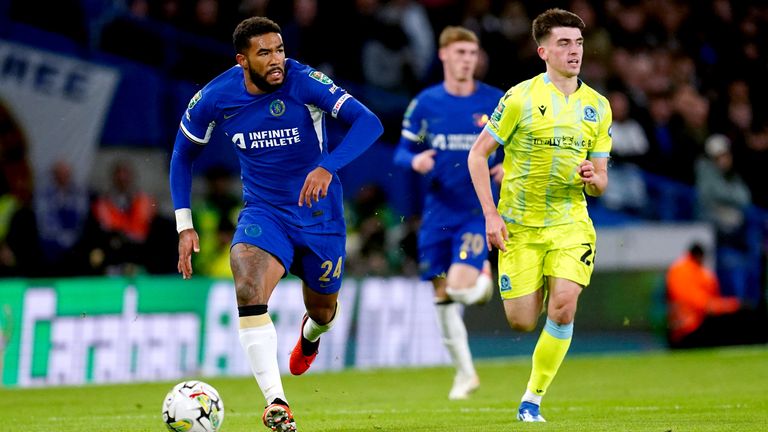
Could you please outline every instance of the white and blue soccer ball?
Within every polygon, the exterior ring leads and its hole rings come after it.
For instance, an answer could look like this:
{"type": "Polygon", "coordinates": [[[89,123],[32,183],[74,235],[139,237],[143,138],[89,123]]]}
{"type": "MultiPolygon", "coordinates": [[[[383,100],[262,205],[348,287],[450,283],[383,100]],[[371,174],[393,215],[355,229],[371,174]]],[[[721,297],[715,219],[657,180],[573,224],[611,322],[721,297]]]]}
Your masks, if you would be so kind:
{"type": "Polygon", "coordinates": [[[162,419],[170,432],[219,432],[224,419],[224,408],[223,401],[214,387],[202,381],[191,380],[178,383],[166,396],[162,408],[162,419]]]}

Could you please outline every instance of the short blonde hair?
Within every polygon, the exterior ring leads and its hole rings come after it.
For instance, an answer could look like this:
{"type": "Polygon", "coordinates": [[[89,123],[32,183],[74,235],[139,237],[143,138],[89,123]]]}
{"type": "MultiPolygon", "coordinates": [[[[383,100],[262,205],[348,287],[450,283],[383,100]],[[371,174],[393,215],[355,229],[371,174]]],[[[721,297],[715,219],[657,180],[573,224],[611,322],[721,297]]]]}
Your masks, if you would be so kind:
{"type": "Polygon", "coordinates": [[[442,48],[447,46],[455,42],[470,42],[479,43],[479,39],[474,32],[464,27],[458,26],[447,26],[442,31],[439,38],[439,47],[442,48]]]}

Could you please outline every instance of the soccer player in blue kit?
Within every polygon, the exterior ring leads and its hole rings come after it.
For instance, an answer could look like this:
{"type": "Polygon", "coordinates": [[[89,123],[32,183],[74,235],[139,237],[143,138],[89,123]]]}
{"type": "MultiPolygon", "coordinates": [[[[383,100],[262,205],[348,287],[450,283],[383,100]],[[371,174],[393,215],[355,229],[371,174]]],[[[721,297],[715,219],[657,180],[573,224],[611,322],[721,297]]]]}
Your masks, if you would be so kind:
{"type": "Polygon", "coordinates": [[[296,431],[296,425],[284,392],[277,361],[277,334],[267,310],[268,301],[277,284],[289,271],[303,280],[303,294],[306,310],[298,342],[290,355],[290,371],[296,375],[304,373],[316,356],[321,334],[331,329],[340,312],[337,302],[345,261],[345,222],[343,218],[342,190],[337,171],[365,151],[384,132],[381,123],[373,113],[322,73],[286,57],[280,27],[266,17],[254,17],[242,20],[233,33],[237,64],[211,81],[191,99],[181,121],[171,160],[170,182],[179,239],[178,270],[186,280],[192,276],[191,253],[199,251],[199,238],[192,224],[190,201],[193,163],[213,136],[231,143],[240,161],[244,203],[232,242],[230,261],[234,278],[239,315],[239,338],[267,405],[262,418],[265,425],[273,431],[296,431]],[[349,130],[333,152],[329,153],[323,118],[328,114],[349,124],[349,130]]]}
{"type": "MultiPolygon", "coordinates": [[[[467,332],[461,313],[461,304],[467,305],[487,302],[492,295],[494,286],[490,274],[485,237],[485,224],[480,203],[476,197],[467,166],[467,156],[472,144],[485,125],[504,91],[475,80],[474,75],[480,56],[479,41],[475,33],[463,27],[449,26],[442,31],[439,40],[439,57],[443,65],[444,81],[426,89],[413,99],[404,115],[402,134],[394,159],[397,165],[411,169],[425,176],[428,184],[418,241],[421,279],[432,281],[439,324],[443,340],[457,372],[448,399],[465,399],[480,385],[468,344],[467,332]]],[[[490,170],[499,182],[503,174],[500,164],[490,170]]]]}

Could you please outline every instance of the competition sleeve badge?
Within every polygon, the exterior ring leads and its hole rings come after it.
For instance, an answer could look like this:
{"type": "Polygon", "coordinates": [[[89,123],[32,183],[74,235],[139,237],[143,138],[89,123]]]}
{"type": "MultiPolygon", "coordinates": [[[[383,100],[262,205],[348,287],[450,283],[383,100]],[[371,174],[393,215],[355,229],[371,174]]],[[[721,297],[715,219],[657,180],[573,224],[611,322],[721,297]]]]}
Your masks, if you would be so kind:
{"type": "Polygon", "coordinates": [[[188,109],[191,109],[201,100],[202,96],[202,90],[200,90],[193,96],[189,102],[188,107],[188,109]]]}
{"type": "Polygon", "coordinates": [[[322,72],[315,70],[314,70],[309,73],[310,77],[319,82],[323,84],[327,84],[328,85],[333,84],[332,80],[322,72]]]}

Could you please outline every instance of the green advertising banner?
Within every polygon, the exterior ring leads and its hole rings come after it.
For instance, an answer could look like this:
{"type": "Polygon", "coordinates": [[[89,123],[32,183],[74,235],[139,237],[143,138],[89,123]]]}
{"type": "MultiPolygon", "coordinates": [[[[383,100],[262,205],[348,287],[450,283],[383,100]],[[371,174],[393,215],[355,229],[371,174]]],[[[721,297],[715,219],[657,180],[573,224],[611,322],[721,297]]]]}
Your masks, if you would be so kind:
{"type": "MultiPolygon", "coordinates": [[[[4,386],[35,387],[57,385],[168,380],[200,376],[251,375],[250,367],[239,343],[237,307],[232,281],[197,277],[186,281],[175,275],[166,277],[105,277],[41,280],[0,279],[0,375],[4,386]]],[[[333,330],[323,335],[322,346],[312,371],[337,370],[347,367],[366,368],[440,365],[450,363],[438,328],[431,284],[414,278],[388,278],[346,279],[339,296],[341,310],[333,330]]],[[[648,336],[664,317],[656,299],[661,275],[657,272],[622,272],[596,274],[581,300],[579,324],[573,350],[615,339],[628,346],[628,334],[643,336],[632,346],[650,346],[648,336]],[[618,338],[607,338],[607,332],[615,332],[618,338]],[[599,334],[599,338],[588,339],[590,333],[599,334]]],[[[473,352],[482,357],[529,355],[538,333],[522,334],[509,330],[498,295],[489,304],[467,308],[466,320],[473,352]]],[[[282,280],[270,299],[269,312],[278,334],[278,362],[287,374],[288,356],[298,336],[300,322],[305,311],[300,281],[292,278],[282,280]]]]}
{"type": "MultiPolygon", "coordinates": [[[[163,277],[111,278],[79,278],[52,280],[0,280],[0,328],[2,332],[2,385],[27,387],[97,383],[165,380],[204,375],[249,375],[251,370],[239,344],[237,311],[232,282],[197,277],[186,281],[176,276],[163,277]]],[[[417,364],[444,364],[449,360],[440,340],[429,286],[413,279],[370,279],[346,282],[339,297],[343,309],[333,330],[323,337],[323,348],[312,370],[334,370],[355,365],[365,367],[417,364]]],[[[304,310],[300,281],[287,278],[281,282],[270,300],[269,311],[279,335],[278,360],[287,372],[287,357],[295,341],[304,310]]]]}

